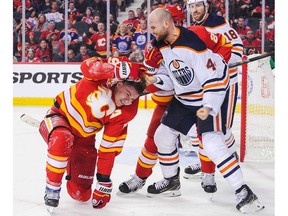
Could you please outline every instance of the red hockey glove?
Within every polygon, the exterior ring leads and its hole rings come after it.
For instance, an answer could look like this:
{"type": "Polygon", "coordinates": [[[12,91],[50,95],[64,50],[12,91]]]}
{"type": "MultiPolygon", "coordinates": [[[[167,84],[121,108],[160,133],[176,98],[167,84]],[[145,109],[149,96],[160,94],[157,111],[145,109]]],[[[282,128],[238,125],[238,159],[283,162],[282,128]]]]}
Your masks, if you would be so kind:
{"type": "Polygon", "coordinates": [[[147,69],[147,74],[153,75],[157,72],[160,65],[163,59],[163,57],[159,49],[155,47],[153,47],[145,56],[144,64],[147,69]]]}
{"type": "Polygon", "coordinates": [[[111,195],[110,195],[112,191],[112,182],[97,182],[96,187],[94,190],[92,198],[92,204],[93,208],[102,208],[106,206],[106,204],[110,201],[111,195]]]}
{"type": "Polygon", "coordinates": [[[119,80],[124,80],[126,79],[135,81],[139,81],[142,76],[144,71],[146,71],[146,69],[143,64],[134,62],[130,62],[122,61],[123,62],[119,62],[115,67],[115,72],[114,70],[115,75],[115,79],[116,78],[119,80]]]}

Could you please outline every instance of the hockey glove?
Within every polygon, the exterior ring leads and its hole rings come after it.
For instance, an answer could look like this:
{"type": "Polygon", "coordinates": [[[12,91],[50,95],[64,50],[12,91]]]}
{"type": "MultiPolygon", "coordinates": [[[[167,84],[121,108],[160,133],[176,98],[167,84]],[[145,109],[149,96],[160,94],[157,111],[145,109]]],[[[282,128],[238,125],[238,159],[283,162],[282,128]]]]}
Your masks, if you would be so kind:
{"type": "Polygon", "coordinates": [[[157,72],[160,65],[163,59],[163,57],[159,49],[155,47],[153,47],[145,56],[144,64],[147,69],[147,74],[153,75],[157,72]]]}
{"type": "Polygon", "coordinates": [[[124,79],[135,81],[140,81],[140,79],[142,76],[144,71],[146,71],[146,69],[143,64],[134,62],[130,62],[122,61],[123,62],[119,62],[115,67],[114,73],[116,78],[119,80],[126,80],[124,79]]]}
{"type": "Polygon", "coordinates": [[[112,183],[111,181],[109,182],[97,182],[96,187],[94,190],[92,198],[92,204],[93,208],[101,208],[105,207],[108,202],[110,201],[111,195],[110,195],[112,191],[112,183]]]}

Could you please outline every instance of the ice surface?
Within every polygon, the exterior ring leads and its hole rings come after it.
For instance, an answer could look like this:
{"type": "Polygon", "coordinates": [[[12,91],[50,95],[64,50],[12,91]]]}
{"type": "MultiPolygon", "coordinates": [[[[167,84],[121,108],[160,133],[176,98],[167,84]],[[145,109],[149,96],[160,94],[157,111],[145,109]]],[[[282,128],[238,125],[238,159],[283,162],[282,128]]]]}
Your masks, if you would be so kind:
{"type": "MultiPolygon", "coordinates": [[[[218,172],[216,174],[216,179],[218,190],[214,195],[212,201],[204,192],[200,185],[200,180],[188,180],[183,178],[184,169],[191,160],[197,160],[194,158],[186,158],[181,154],[180,162],[181,170],[181,188],[182,196],[174,198],[150,198],[146,197],[146,190],[149,185],[156,181],[163,179],[159,165],[154,168],[153,173],[147,181],[145,186],[138,192],[132,195],[126,196],[122,196],[116,195],[120,183],[128,179],[134,172],[137,158],[145,139],[146,130],[152,113],[150,109],[140,109],[136,118],[130,123],[128,136],[123,151],[117,158],[112,174],[113,186],[112,197],[110,203],[103,209],[93,209],[90,202],[84,203],[79,203],[70,198],[65,187],[65,179],[63,182],[59,207],[55,209],[55,216],[89,216],[93,215],[102,216],[185,216],[199,215],[206,216],[228,216],[241,215],[235,208],[236,203],[233,190],[218,172]]],[[[46,145],[38,132],[38,129],[26,124],[20,120],[20,116],[24,113],[28,114],[40,120],[45,114],[49,107],[14,107],[13,144],[13,216],[40,216],[49,215],[44,204],[45,175],[46,145]]],[[[275,189],[274,185],[275,179],[274,166],[274,162],[268,161],[254,162],[250,161],[241,164],[245,180],[250,187],[257,195],[262,204],[265,205],[265,209],[254,214],[258,216],[271,216],[275,215],[275,189]]],[[[101,140],[101,133],[98,134],[97,140],[101,140]]]]}

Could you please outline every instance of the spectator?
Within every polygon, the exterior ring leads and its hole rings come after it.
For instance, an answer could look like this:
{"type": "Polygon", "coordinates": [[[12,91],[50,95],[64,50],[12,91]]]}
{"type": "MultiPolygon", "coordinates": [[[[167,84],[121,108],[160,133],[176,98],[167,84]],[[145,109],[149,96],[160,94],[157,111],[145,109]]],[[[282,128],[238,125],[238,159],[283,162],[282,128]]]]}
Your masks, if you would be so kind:
{"type": "Polygon", "coordinates": [[[75,24],[76,22],[81,20],[81,16],[79,12],[75,7],[75,5],[73,1],[71,1],[70,3],[69,1],[68,15],[68,19],[73,23],[71,24],[75,24]]]}
{"type": "Polygon", "coordinates": [[[48,11],[51,7],[51,3],[52,5],[51,0],[44,0],[44,4],[42,0],[41,3],[42,1],[40,8],[39,6],[39,10],[42,14],[43,12],[44,11],[48,11]]]}
{"type": "Polygon", "coordinates": [[[62,62],[64,61],[65,47],[65,42],[62,40],[58,40],[57,34],[55,32],[51,34],[51,41],[49,42],[49,46],[52,54],[53,62],[62,62]]]}
{"type": "Polygon", "coordinates": [[[77,62],[75,53],[73,49],[69,49],[67,52],[68,62],[77,62]]]}
{"type": "MultiPolygon", "coordinates": [[[[22,0],[13,0],[13,12],[22,12],[22,0]]],[[[31,4],[30,0],[25,0],[25,8],[28,9],[31,7],[31,4]]]]}
{"type": "Polygon", "coordinates": [[[169,4],[168,0],[160,0],[159,2],[158,0],[159,6],[163,7],[167,4],[169,4]]]}
{"type": "Polygon", "coordinates": [[[261,53],[261,40],[255,37],[254,34],[253,30],[252,29],[247,31],[246,39],[243,40],[244,52],[245,55],[257,54],[261,53]]]}
{"type": "Polygon", "coordinates": [[[91,6],[93,9],[95,14],[98,14],[101,18],[101,22],[102,20],[105,24],[106,22],[106,18],[107,14],[106,7],[106,0],[105,2],[102,0],[93,0],[91,4],[91,6]]]}
{"type": "Polygon", "coordinates": [[[51,39],[51,34],[53,33],[57,33],[57,36],[59,40],[60,38],[60,32],[56,29],[55,28],[55,24],[54,22],[50,22],[48,23],[48,27],[47,29],[42,31],[40,37],[39,36],[40,41],[42,39],[47,39],[45,40],[50,41],[51,39]]]}
{"type": "Polygon", "coordinates": [[[136,17],[138,20],[145,19],[144,12],[141,7],[138,7],[136,10],[136,17]]]}
{"type": "Polygon", "coordinates": [[[98,31],[89,38],[87,38],[85,32],[83,35],[84,40],[88,46],[89,45],[94,44],[94,48],[97,53],[98,53],[100,57],[105,58],[107,57],[107,34],[105,30],[105,26],[103,22],[99,22],[101,23],[98,23],[98,31]]]}
{"type": "Polygon", "coordinates": [[[82,44],[80,47],[79,53],[80,52],[75,58],[75,61],[78,62],[82,62],[91,57],[96,56],[97,56],[96,52],[93,52],[87,49],[87,45],[86,44],[82,44]]]}
{"type": "Polygon", "coordinates": [[[27,56],[26,58],[25,56],[25,62],[30,62],[28,63],[36,62],[40,62],[40,59],[37,57],[35,57],[34,52],[34,50],[32,49],[28,49],[27,56]]]}
{"type": "MultiPolygon", "coordinates": [[[[68,48],[71,49],[72,49],[76,52],[78,51],[79,47],[79,36],[78,32],[74,27],[73,29],[72,21],[68,20],[67,29],[68,27],[67,31],[68,35],[67,39],[68,43],[68,48]]],[[[63,43],[65,40],[65,28],[61,30],[60,35],[60,40],[63,40],[63,43]]]]}
{"type": "Polygon", "coordinates": [[[250,0],[244,0],[247,2],[245,2],[242,0],[237,0],[230,2],[229,7],[229,18],[233,20],[238,18],[239,17],[243,17],[244,19],[249,17],[250,16],[250,12],[253,8],[253,5],[252,5],[250,0]]]}
{"type": "Polygon", "coordinates": [[[237,26],[234,28],[241,38],[243,40],[244,40],[247,34],[247,31],[252,29],[251,28],[251,27],[245,25],[245,19],[243,17],[239,17],[237,22],[237,26]]]}
{"type": "Polygon", "coordinates": [[[120,54],[120,56],[125,56],[129,57],[130,54],[132,50],[132,37],[129,29],[126,24],[122,23],[123,24],[119,24],[118,28],[115,35],[114,36],[112,42],[112,52],[115,52],[113,51],[118,50],[120,54]]]}
{"type": "Polygon", "coordinates": [[[75,6],[80,14],[83,16],[84,16],[87,8],[90,7],[89,2],[90,4],[90,0],[74,0],[75,6]]]}
{"type": "Polygon", "coordinates": [[[38,21],[35,25],[32,30],[35,32],[42,32],[43,30],[47,30],[48,28],[48,23],[45,15],[43,14],[39,14],[38,17],[38,21]]]}
{"type": "Polygon", "coordinates": [[[58,2],[56,1],[52,1],[51,6],[52,7],[42,12],[44,13],[46,17],[48,22],[53,22],[58,23],[64,20],[64,14],[60,12],[58,6],[58,2]]]}
{"type": "Polygon", "coordinates": [[[27,42],[28,40],[29,46],[29,48],[33,50],[35,52],[38,47],[39,42],[38,41],[37,42],[35,38],[35,34],[32,30],[30,33],[29,31],[27,42]]]}
{"type": "Polygon", "coordinates": [[[36,10],[32,7],[30,8],[29,9],[27,14],[28,14],[27,22],[30,24],[32,30],[34,27],[38,22],[38,17],[36,15],[36,10]]]}
{"type": "Polygon", "coordinates": [[[114,14],[110,14],[109,18],[110,16],[110,31],[113,36],[116,32],[119,24],[119,23],[115,18],[113,15],[114,14]]]}
{"type": "MultiPolygon", "coordinates": [[[[265,21],[264,27],[265,35],[265,39],[270,40],[272,39],[273,40],[272,36],[272,32],[268,29],[267,24],[265,21]]],[[[255,33],[255,37],[261,39],[262,37],[262,20],[259,20],[259,27],[256,31],[255,33]]]]}
{"type": "Polygon", "coordinates": [[[36,50],[35,54],[36,55],[34,56],[39,58],[41,62],[52,62],[52,58],[50,49],[48,45],[48,44],[45,39],[41,39],[39,45],[39,46],[36,50]]]}
{"type": "Polygon", "coordinates": [[[87,7],[85,13],[86,14],[82,17],[81,22],[85,22],[90,26],[92,23],[93,22],[92,9],[91,7],[87,7]]]}
{"type": "MultiPolygon", "coordinates": [[[[145,19],[143,19],[139,21],[139,27],[135,32],[133,35],[132,40],[132,47],[133,49],[140,48],[142,51],[143,52],[146,45],[148,41],[147,21],[146,19],[145,19]]],[[[154,38],[154,37],[151,33],[150,36],[150,40],[154,38]]]]}
{"type": "Polygon", "coordinates": [[[118,17],[118,0],[110,0],[110,14],[114,15],[112,16],[114,17],[118,17]]]}
{"type": "Polygon", "coordinates": [[[138,26],[139,21],[140,20],[136,18],[135,13],[133,10],[129,10],[128,13],[128,19],[124,20],[123,23],[127,26],[130,31],[130,32],[134,33],[136,30],[138,26]]]}
{"type": "MultiPolygon", "coordinates": [[[[29,32],[32,31],[32,27],[29,22],[27,22],[26,18],[25,21],[25,37],[28,37],[29,32]]],[[[16,28],[16,32],[19,34],[17,35],[22,35],[22,20],[20,19],[21,20],[16,20],[17,23],[16,28]]]]}
{"type": "Polygon", "coordinates": [[[98,23],[102,22],[101,21],[99,14],[95,14],[93,20],[93,21],[89,28],[89,34],[88,32],[87,37],[90,37],[97,32],[98,32],[98,23]]]}
{"type": "MultiPolygon", "coordinates": [[[[22,61],[22,42],[21,37],[17,40],[19,41],[17,45],[17,53],[15,54],[18,58],[19,56],[20,61],[22,61]]],[[[30,48],[29,46],[29,42],[26,41],[24,45],[25,47],[24,58],[24,60],[27,55],[28,49],[30,48]]]]}

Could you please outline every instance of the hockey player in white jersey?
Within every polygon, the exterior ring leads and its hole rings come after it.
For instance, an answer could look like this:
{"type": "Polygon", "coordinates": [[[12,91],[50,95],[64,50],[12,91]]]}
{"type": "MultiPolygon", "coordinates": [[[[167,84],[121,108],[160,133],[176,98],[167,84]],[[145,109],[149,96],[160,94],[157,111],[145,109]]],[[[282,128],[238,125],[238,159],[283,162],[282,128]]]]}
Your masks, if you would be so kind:
{"type": "MultiPolygon", "coordinates": [[[[241,39],[237,32],[232,28],[230,26],[228,21],[224,17],[218,16],[209,12],[209,3],[205,0],[187,0],[188,10],[191,13],[193,20],[192,26],[203,26],[210,32],[223,34],[227,40],[231,42],[233,46],[232,50],[231,57],[228,63],[233,63],[242,61],[243,49],[243,44],[241,39]]],[[[227,119],[227,127],[225,137],[225,141],[228,148],[229,152],[237,155],[235,143],[235,139],[231,129],[233,124],[234,114],[237,100],[238,90],[238,74],[240,68],[236,67],[232,68],[229,68],[230,82],[230,86],[228,94],[228,98],[229,102],[228,104],[227,119]]],[[[216,184],[214,178],[215,168],[215,164],[206,156],[204,152],[200,145],[199,156],[201,163],[203,174],[202,182],[202,186],[205,192],[212,193],[216,192],[217,190],[216,184]]],[[[193,165],[187,166],[184,171],[184,178],[193,178],[193,165]]]]}
{"type": "Polygon", "coordinates": [[[174,97],[168,107],[162,118],[160,126],[156,130],[154,139],[158,150],[159,161],[164,179],[149,186],[147,190],[148,196],[152,197],[156,195],[178,196],[181,195],[180,188],[181,186],[179,176],[179,156],[175,142],[180,132],[185,135],[189,135],[193,124],[197,123],[198,134],[202,136],[202,140],[203,148],[208,157],[215,163],[223,176],[235,191],[237,202],[236,208],[240,211],[244,212],[248,212],[247,207],[253,204],[257,210],[263,208],[257,197],[245,183],[239,163],[235,156],[230,154],[224,140],[224,134],[226,131],[226,120],[227,104],[226,93],[229,88],[229,81],[228,66],[220,55],[216,54],[209,50],[203,41],[194,32],[187,29],[175,26],[170,13],[169,14],[165,9],[159,8],[152,11],[149,17],[149,25],[156,40],[155,46],[159,49],[163,57],[163,63],[167,70],[168,79],[156,75],[154,78],[154,84],[162,89],[168,88],[172,83],[174,87],[174,97]]]}

